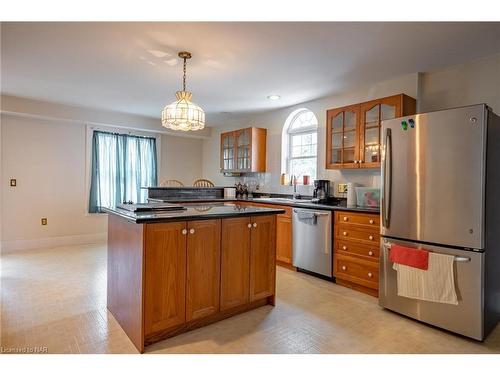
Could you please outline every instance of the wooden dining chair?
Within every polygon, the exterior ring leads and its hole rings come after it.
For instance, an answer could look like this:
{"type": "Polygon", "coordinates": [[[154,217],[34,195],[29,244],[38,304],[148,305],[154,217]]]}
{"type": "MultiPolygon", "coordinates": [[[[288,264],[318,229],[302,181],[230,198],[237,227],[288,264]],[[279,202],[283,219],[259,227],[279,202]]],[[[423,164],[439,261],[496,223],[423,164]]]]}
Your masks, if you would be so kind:
{"type": "Polygon", "coordinates": [[[206,179],[199,179],[195,181],[194,180],[193,186],[196,187],[214,187],[215,185],[210,181],[206,179]]]}
{"type": "Polygon", "coordinates": [[[184,185],[183,183],[177,180],[173,179],[168,179],[170,180],[164,180],[160,183],[160,187],[183,187],[184,185]]]}

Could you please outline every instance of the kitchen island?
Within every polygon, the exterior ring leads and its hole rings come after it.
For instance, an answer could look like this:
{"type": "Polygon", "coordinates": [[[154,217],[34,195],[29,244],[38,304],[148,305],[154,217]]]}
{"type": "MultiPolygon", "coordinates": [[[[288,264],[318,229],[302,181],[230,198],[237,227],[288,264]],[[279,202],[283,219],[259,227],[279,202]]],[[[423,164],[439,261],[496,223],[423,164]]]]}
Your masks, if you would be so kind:
{"type": "Polygon", "coordinates": [[[108,252],[107,307],[137,348],[142,353],[146,345],[226,318],[267,304],[274,305],[275,299],[276,215],[285,212],[277,208],[245,207],[228,203],[204,204],[183,204],[186,210],[133,212],[118,208],[108,209],[108,252]]]}

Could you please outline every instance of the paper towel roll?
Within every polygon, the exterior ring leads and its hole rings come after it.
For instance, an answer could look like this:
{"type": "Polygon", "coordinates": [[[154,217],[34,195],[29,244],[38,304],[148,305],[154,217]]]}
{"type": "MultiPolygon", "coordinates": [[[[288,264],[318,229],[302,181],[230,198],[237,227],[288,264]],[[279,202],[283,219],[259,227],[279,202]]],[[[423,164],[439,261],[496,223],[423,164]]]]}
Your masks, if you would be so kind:
{"type": "Polygon", "coordinates": [[[355,187],[360,185],[356,183],[348,183],[347,186],[347,205],[348,207],[352,207],[356,206],[357,202],[356,195],[355,187]]]}

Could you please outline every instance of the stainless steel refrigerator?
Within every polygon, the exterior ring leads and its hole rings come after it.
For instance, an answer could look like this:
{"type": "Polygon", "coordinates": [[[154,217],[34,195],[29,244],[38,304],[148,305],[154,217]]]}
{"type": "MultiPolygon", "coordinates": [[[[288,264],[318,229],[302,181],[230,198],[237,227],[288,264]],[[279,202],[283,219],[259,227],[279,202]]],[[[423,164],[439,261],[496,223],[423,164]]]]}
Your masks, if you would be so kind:
{"type": "Polygon", "coordinates": [[[382,122],[381,233],[379,304],[386,308],[424,322],[482,341],[496,324],[500,315],[500,119],[486,105],[482,104],[404,117],[382,122]],[[419,300],[398,296],[396,273],[389,258],[391,244],[397,244],[455,256],[454,263],[455,287],[459,303],[454,305],[419,300]]]}

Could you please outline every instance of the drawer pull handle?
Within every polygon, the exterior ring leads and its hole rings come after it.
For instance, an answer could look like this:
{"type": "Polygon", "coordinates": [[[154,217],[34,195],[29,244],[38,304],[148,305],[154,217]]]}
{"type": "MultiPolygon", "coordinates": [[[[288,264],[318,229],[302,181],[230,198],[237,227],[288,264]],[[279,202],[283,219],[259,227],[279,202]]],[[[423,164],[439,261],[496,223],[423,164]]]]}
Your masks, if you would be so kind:
{"type": "Polygon", "coordinates": [[[370,271],[368,274],[369,279],[370,278],[374,277],[373,276],[373,275],[370,271]]]}
{"type": "Polygon", "coordinates": [[[374,224],[374,220],[372,219],[370,219],[369,222],[369,224],[374,224]]]}
{"type": "Polygon", "coordinates": [[[248,228],[251,228],[252,226],[251,222],[250,224],[249,222],[247,225],[248,228]]]}
{"type": "Polygon", "coordinates": [[[342,246],[343,251],[344,250],[347,250],[347,246],[343,245],[345,246],[342,246]]]}
{"type": "Polygon", "coordinates": [[[367,238],[369,238],[369,240],[373,240],[374,237],[371,235],[367,238]]]}
{"type": "Polygon", "coordinates": [[[257,223],[253,223],[253,227],[256,228],[257,227],[257,223]]]}
{"type": "Polygon", "coordinates": [[[343,233],[343,236],[347,236],[347,232],[345,230],[343,233]]]}
{"type": "Polygon", "coordinates": [[[182,232],[183,235],[186,235],[187,233],[187,229],[183,229],[182,232]]]}
{"type": "Polygon", "coordinates": [[[348,268],[346,266],[342,266],[342,270],[344,271],[348,268]]]}
{"type": "Polygon", "coordinates": [[[189,232],[190,234],[194,234],[195,232],[195,230],[194,229],[190,229],[189,232]]]}
{"type": "Polygon", "coordinates": [[[368,254],[369,256],[373,256],[374,252],[373,254],[373,251],[369,251],[368,254]]]}
{"type": "Polygon", "coordinates": [[[348,221],[348,217],[344,216],[343,219],[344,221],[348,221]]]}

